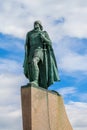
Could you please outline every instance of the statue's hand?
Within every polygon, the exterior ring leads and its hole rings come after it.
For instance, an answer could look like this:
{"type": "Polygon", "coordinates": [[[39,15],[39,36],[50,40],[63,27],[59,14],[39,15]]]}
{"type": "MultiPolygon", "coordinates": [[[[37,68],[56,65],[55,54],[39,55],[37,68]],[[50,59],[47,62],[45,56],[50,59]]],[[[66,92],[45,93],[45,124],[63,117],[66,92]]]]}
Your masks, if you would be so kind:
{"type": "Polygon", "coordinates": [[[45,38],[44,34],[40,33],[40,36],[43,41],[45,40],[45,38]]]}
{"type": "Polygon", "coordinates": [[[44,35],[46,34],[40,33],[40,37],[42,41],[43,45],[44,44],[50,45],[50,41],[51,43],[50,39],[47,39],[49,38],[44,35]]]}

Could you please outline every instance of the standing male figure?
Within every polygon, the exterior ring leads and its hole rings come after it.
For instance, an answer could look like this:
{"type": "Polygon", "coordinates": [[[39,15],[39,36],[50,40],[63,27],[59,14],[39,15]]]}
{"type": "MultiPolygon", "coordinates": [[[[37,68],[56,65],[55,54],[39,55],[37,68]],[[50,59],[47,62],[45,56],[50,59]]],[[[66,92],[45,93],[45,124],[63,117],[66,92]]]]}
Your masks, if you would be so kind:
{"type": "Polygon", "coordinates": [[[28,32],[26,38],[25,49],[25,53],[24,66],[23,64],[24,68],[24,72],[25,76],[29,79],[30,83],[32,83],[36,85],[37,86],[44,87],[42,88],[47,88],[56,81],[57,81],[61,80],[59,78],[58,72],[57,65],[53,50],[52,45],[52,43],[47,32],[45,31],[43,31],[43,27],[40,21],[35,21],[34,24],[34,29],[28,32]]]}

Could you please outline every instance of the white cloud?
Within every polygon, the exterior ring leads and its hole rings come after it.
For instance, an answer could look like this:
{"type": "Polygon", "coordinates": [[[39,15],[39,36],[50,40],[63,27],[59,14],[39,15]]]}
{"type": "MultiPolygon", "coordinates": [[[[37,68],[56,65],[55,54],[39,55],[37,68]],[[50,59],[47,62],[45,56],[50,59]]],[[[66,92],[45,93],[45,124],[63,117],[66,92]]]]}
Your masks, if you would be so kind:
{"type": "MultiPolygon", "coordinates": [[[[15,130],[15,129],[17,130],[22,129],[22,119],[21,104],[21,90],[20,92],[21,86],[22,86],[26,84],[27,82],[23,74],[19,73],[21,74],[13,74],[15,73],[11,71],[9,72],[5,72],[7,73],[3,72],[4,73],[0,74],[0,130],[15,130]]],[[[14,68],[9,68],[12,69],[14,68]]]]}
{"type": "Polygon", "coordinates": [[[86,0],[76,0],[72,1],[68,0],[64,1],[64,0],[59,1],[55,0],[50,1],[48,0],[39,0],[31,1],[27,0],[23,1],[19,0],[20,1],[15,0],[11,1],[12,0],[3,0],[5,1],[0,1],[1,8],[0,11],[0,32],[1,32],[14,35],[20,37],[24,37],[27,31],[32,29],[33,24],[34,20],[39,19],[40,19],[47,30],[49,30],[53,40],[55,40],[62,36],[66,35],[80,37],[87,37],[87,26],[86,28],[87,23],[87,19],[86,15],[87,9],[87,4],[86,0]],[[54,26],[53,21],[54,21],[60,18],[60,17],[64,17],[65,19],[65,23],[61,25],[62,24],[54,26]],[[3,29],[3,25],[4,23],[4,27],[3,29]]]}
{"type": "Polygon", "coordinates": [[[0,130],[9,130],[7,129],[12,130],[13,128],[13,130],[17,129],[18,130],[21,128],[21,118],[20,103],[21,103],[20,90],[21,84],[22,86],[23,79],[21,75],[19,76],[15,75],[15,76],[11,74],[5,74],[7,73],[0,75],[0,130]]]}
{"type": "Polygon", "coordinates": [[[87,74],[87,55],[83,55],[72,53],[71,54],[69,53],[63,57],[61,62],[60,65],[62,69],[66,72],[84,72],[82,73],[87,74]]]}
{"type": "Polygon", "coordinates": [[[27,83],[27,82],[22,74],[19,75],[9,74],[4,73],[6,74],[1,74],[0,77],[0,83],[1,81],[0,87],[1,85],[0,90],[0,104],[2,104],[6,105],[4,104],[8,105],[10,103],[14,104],[19,102],[20,94],[20,87],[25,84],[27,83]]]}
{"type": "Polygon", "coordinates": [[[87,73],[87,55],[71,54],[68,54],[62,58],[61,65],[60,65],[62,69],[68,72],[75,72],[78,71],[76,72],[81,71],[87,73]]]}
{"type": "Polygon", "coordinates": [[[22,118],[21,113],[22,115],[21,110],[21,90],[20,92],[21,86],[22,86],[26,84],[28,82],[21,71],[21,69],[18,62],[10,60],[5,60],[7,59],[2,60],[0,59],[1,62],[0,67],[0,74],[1,72],[0,77],[0,130],[15,130],[15,129],[17,130],[22,129],[22,118]]]}
{"type": "Polygon", "coordinates": [[[11,130],[15,130],[16,129],[17,130],[22,129],[22,123],[21,112],[19,108],[15,108],[15,106],[9,105],[11,106],[0,107],[0,130],[9,130],[7,129],[11,130]]]}
{"type": "Polygon", "coordinates": [[[77,78],[79,73],[80,75],[78,76],[87,75],[87,50],[86,43],[87,41],[85,40],[86,41],[85,43],[83,39],[69,38],[68,36],[67,38],[63,38],[65,39],[58,41],[60,42],[57,42],[54,44],[53,45],[54,50],[57,61],[58,67],[59,67],[59,71],[60,71],[67,75],[68,73],[70,76],[74,76],[76,77],[77,75],[77,78]]]}
{"type": "Polygon", "coordinates": [[[25,78],[23,73],[22,70],[22,66],[20,66],[20,64],[18,62],[10,60],[3,59],[3,60],[0,59],[1,62],[0,67],[0,97],[1,95],[0,100],[0,104],[8,104],[14,102],[14,103],[18,103],[19,100],[16,99],[19,99],[20,90],[19,90],[22,84],[23,86],[26,82],[27,84],[26,78],[25,78]]]}
{"type": "Polygon", "coordinates": [[[74,130],[86,130],[87,128],[87,113],[86,115],[87,111],[87,103],[79,102],[70,102],[69,104],[65,105],[67,113],[67,114],[72,125],[74,130]]]}
{"type": "Polygon", "coordinates": [[[6,59],[0,59],[0,74],[5,73],[16,73],[16,74],[21,72],[23,67],[22,66],[20,63],[14,60],[6,59]]]}
{"type": "Polygon", "coordinates": [[[65,88],[58,89],[58,91],[63,97],[64,95],[64,97],[69,95],[70,94],[75,94],[76,92],[76,88],[74,87],[63,87],[65,88]]]}

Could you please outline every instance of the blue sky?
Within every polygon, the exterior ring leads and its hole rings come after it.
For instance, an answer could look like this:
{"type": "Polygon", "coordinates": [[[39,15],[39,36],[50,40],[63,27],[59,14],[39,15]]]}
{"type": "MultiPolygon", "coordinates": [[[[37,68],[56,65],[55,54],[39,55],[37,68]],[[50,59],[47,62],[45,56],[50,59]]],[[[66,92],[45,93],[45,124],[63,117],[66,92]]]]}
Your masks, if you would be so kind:
{"type": "Polygon", "coordinates": [[[62,1],[56,0],[24,0],[26,1],[20,0],[0,0],[0,6],[1,4],[0,11],[0,130],[17,130],[22,129],[21,105],[20,87],[28,82],[23,73],[24,48],[26,33],[33,28],[33,22],[38,19],[42,21],[43,27],[48,33],[52,41],[55,54],[58,66],[60,78],[61,78],[61,82],[56,83],[48,89],[53,89],[59,92],[63,96],[66,109],[68,117],[74,130],[87,130],[87,1],[85,0],[60,0],[62,1]]]}

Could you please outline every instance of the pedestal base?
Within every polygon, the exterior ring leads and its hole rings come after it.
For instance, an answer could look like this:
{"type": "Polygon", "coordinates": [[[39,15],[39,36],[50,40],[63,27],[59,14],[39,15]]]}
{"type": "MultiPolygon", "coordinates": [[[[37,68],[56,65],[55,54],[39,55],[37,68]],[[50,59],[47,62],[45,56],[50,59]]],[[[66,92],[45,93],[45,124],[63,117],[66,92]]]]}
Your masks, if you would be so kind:
{"type": "Polygon", "coordinates": [[[66,114],[64,106],[62,97],[57,95],[56,93],[52,92],[49,91],[42,88],[38,87],[37,88],[32,86],[25,86],[21,88],[22,105],[22,109],[23,123],[23,130],[73,130],[69,121],[66,114]]]}

